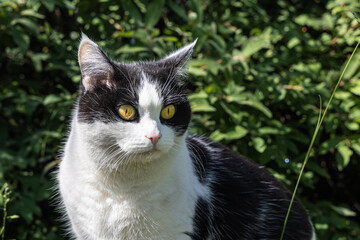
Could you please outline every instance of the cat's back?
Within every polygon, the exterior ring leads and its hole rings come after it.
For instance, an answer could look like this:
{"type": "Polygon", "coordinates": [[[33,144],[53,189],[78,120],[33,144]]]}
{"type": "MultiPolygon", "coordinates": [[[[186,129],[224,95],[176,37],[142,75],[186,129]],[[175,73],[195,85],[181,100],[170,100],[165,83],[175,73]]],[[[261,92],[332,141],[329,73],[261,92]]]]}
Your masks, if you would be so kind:
{"type": "MultiPolygon", "coordinates": [[[[213,239],[279,239],[281,234],[283,224],[291,197],[291,193],[263,167],[243,157],[220,144],[203,137],[190,135],[187,139],[187,143],[191,154],[196,171],[198,177],[203,184],[208,186],[211,190],[211,199],[200,199],[198,202],[195,223],[199,230],[193,239],[204,239],[205,235],[213,239]]],[[[312,239],[312,227],[305,210],[299,202],[295,199],[287,225],[285,239],[297,239],[301,240],[312,239]]]]}

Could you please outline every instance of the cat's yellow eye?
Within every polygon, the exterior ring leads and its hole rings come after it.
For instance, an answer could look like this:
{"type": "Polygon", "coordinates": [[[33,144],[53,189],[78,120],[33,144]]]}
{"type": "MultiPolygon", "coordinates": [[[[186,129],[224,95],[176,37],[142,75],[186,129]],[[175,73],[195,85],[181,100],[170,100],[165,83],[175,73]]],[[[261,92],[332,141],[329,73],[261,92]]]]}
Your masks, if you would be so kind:
{"type": "Polygon", "coordinates": [[[118,109],[120,117],[124,119],[125,120],[126,120],[130,121],[135,119],[136,111],[134,107],[130,105],[122,105],[121,107],[120,105],[119,111],[118,109]]]}
{"type": "Polygon", "coordinates": [[[168,120],[166,119],[170,119],[174,116],[175,112],[175,106],[173,105],[170,105],[166,106],[166,107],[162,109],[161,114],[161,116],[162,118],[168,120]]]}

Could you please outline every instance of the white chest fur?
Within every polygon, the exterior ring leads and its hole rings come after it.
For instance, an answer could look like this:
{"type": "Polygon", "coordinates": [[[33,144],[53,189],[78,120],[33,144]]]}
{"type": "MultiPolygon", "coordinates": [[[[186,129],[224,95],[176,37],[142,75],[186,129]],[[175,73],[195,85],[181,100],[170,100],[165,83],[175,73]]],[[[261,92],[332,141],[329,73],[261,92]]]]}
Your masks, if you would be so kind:
{"type": "Polygon", "coordinates": [[[73,133],[69,136],[59,174],[59,186],[67,214],[70,220],[72,229],[77,239],[115,240],[122,239],[190,239],[185,233],[193,231],[193,220],[196,202],[199,196],[205,197],[209,194],[207,188],[201,185],[196,178],[188,151],[184,142],[175,153],[171,151],[155,161],[147,164],[136,166],[136,169],[121,169],[116,173],[101,172],[88,154],[90,146],[86,146],[82,140],[73,133]]]}

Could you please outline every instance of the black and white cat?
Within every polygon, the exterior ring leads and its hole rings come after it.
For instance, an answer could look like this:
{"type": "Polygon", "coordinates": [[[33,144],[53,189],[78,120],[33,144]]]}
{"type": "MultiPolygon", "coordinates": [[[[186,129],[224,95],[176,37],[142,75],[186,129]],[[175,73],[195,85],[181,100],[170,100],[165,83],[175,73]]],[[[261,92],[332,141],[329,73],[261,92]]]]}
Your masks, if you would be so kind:
{"type": "MultiPolygon", "coordinates": [[[[233,152],[225,147],[206,138],[189,135],[187,131],[191,116],[191,109],[184,90],[185,65],[190,57],[196,41],[157,61],[129,63],[122,63],[111,61],[96,44],[83,34],[78,54],[82,77],[78,98],[71,124],[71,130],[66,143],[58,175],[60,193],[72,235],[75,239],[88,240],[130,240],[134,239],[175,240],[195,239],[202,240],[279,239],[291,195],[267,170],[233,152]]],[[[299,202],[295,200],[289,219],[284,239],[305,240],[316,239],[307,213],[299,202]]]]}

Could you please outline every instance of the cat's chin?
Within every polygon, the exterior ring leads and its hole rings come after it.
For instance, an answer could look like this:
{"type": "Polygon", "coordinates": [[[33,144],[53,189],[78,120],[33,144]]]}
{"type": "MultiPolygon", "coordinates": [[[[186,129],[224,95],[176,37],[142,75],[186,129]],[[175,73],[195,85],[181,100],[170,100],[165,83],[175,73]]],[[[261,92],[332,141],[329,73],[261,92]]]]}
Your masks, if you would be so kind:
{"type": "Polygon", "coordinates": [[[131,161],[134,161],[138,163],[145,163],[150,162],[157,159],[161,158],[165,153],[166,152],[158,149],[151,149],[149,150],[143,151],[133,154],[133,160],[131,161]]]}

